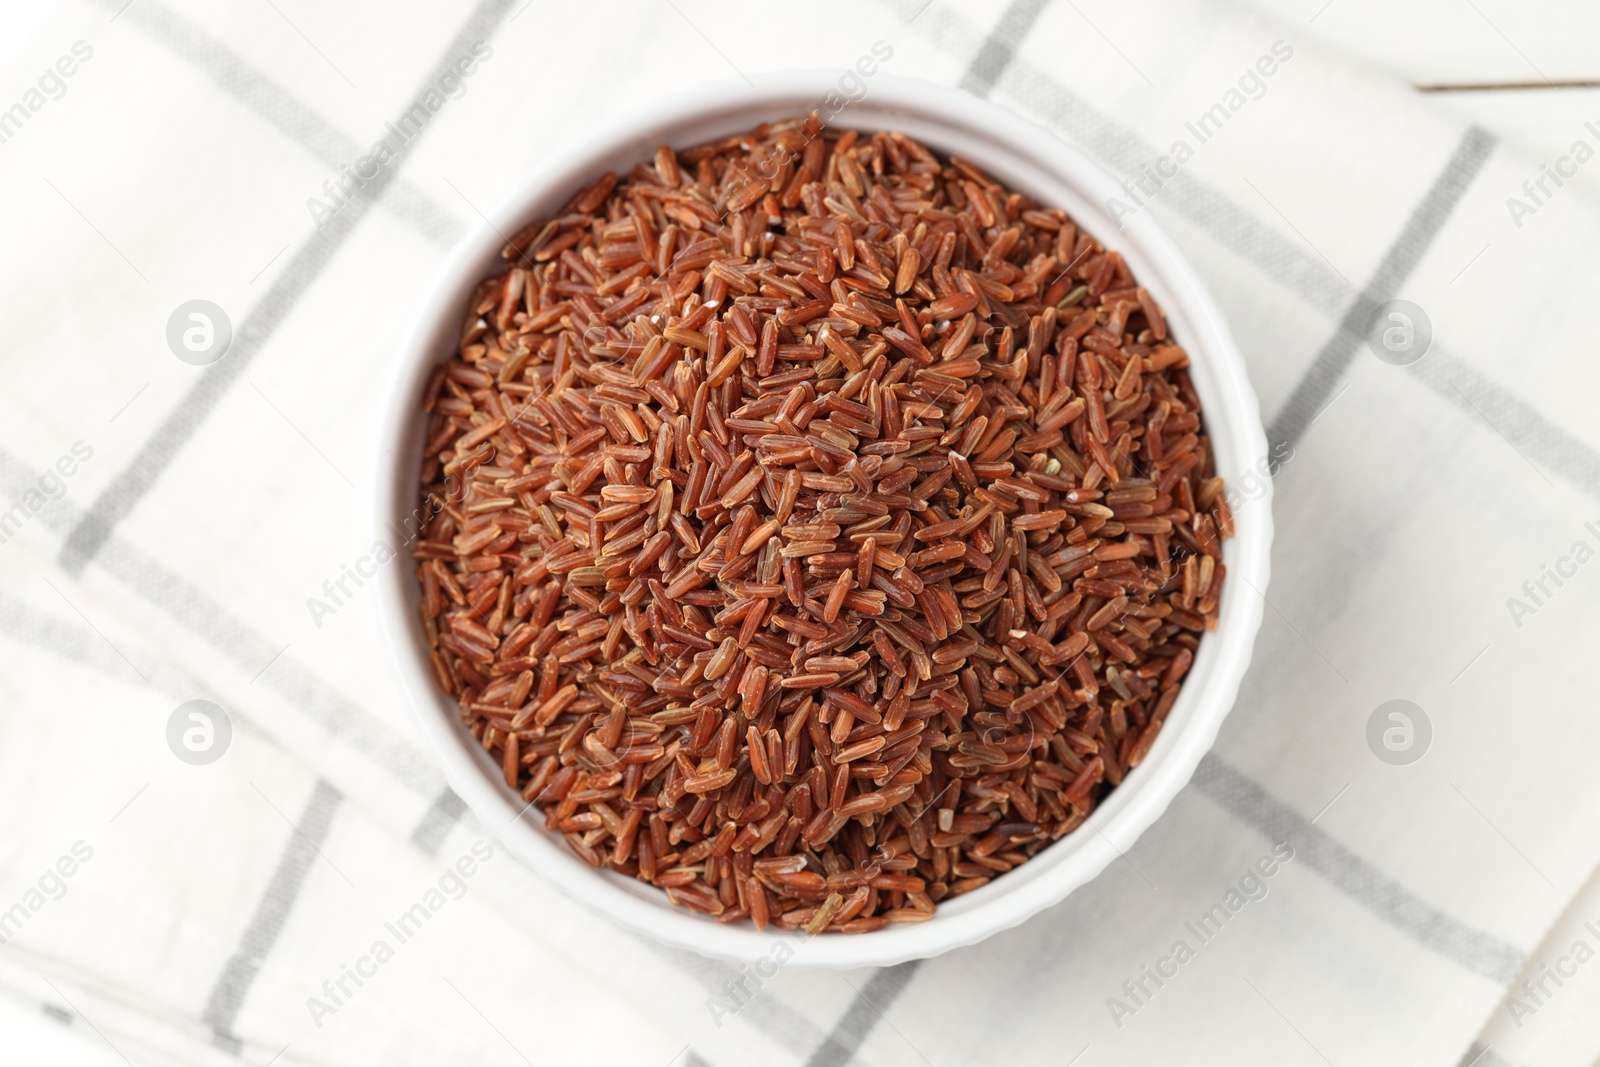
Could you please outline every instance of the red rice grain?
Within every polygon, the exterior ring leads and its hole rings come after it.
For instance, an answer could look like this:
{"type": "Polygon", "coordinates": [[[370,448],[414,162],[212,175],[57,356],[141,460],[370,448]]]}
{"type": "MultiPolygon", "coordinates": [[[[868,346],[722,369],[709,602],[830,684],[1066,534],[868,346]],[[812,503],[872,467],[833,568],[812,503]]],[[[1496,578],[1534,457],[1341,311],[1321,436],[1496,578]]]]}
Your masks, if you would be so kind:
{"type": "Polygon", "coordinates": [[[660,886],[672,902],[729,922],[858,933],[930,918],[938,901],[981,887],[1078,826],[1153,744],[1204,633],[1216,627],[1225,572],[1220,545],[1233,529],[1182,348],[1122,257],[1052,210],[896,133],[823,132],[816,114],[678,152],[664,146],[624,176],[609,174],[507,243],[505,271],[481,282],[464,319],[458,351],[429,381],[422,494],[433,515],[415,554],[434,672],[506,779],[585,860],[660,886]]]}

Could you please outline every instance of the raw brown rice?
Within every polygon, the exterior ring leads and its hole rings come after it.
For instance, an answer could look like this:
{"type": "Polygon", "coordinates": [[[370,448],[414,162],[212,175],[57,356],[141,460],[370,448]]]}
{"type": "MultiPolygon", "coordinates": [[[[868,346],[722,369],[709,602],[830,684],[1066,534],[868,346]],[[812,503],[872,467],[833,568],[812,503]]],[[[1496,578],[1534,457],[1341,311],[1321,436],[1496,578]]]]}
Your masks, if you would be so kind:
{"type": "Polygon", "coordinates": [[[1118,252],[1104,248],[1066,215],[1004,188],[967,160],[941,158],[900,134],[823,131],[815,114],[676,153],[665,146],[622,178],[609,174],[507,243],[505,271],[482,281],[467,311],[458,352],[429,381],[422,493],[433,517],[415,554],[434,672],[506,779],[585,860],[661,886],[671,901],[726,921],[853,933],[931,917],[937,901],[981,887],[1075,827],[1151,748],[1204,632],[1215,627],[1230,520],[1182,349],[1118,252]]]}

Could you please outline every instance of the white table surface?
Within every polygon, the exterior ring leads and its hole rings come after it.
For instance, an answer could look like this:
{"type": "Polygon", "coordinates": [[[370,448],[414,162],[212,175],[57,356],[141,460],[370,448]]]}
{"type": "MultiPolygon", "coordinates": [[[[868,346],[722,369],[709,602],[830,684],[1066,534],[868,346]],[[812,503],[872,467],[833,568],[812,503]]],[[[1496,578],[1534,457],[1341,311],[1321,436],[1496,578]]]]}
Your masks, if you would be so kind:
{"type": "MultiPolygon", "coordinates": [[[[1278,24],[1298,42],[1342,53],[1428,91],[1428,96],[1542,162],[1564,154],[1590,119],[1600,125],[1600,4],[1559,0],[1237,0],[1278,24]]],[[[0,1064],[61,1067],[117,1067],[125,1062],[80,1020],[69,1025],[0,994],[0,1064]]],[[[3,0],[0,4],[0,62],[48,6],[50,0],[3,0]]],[[[1581,169],[1575,183],[1600,197],[1600,167],[1581,169]]]]}
{"type": "MultiPolygon", "coordinates": [[[[1567,153],[1575,139],[1583,137],[1586,120],[1600,125],[1600,4],[1578,0],[1235,0],[1280,25],[1296,39],[1357,59],[1418,87],[1427,87],[1429,97],[1533,157],[1529,177],[1537,175],[1537,162],[1550,162],[1567,153]]],[[[1574,184],[1600,196],[1600,167],[1580,169],[1574,184]]]]}

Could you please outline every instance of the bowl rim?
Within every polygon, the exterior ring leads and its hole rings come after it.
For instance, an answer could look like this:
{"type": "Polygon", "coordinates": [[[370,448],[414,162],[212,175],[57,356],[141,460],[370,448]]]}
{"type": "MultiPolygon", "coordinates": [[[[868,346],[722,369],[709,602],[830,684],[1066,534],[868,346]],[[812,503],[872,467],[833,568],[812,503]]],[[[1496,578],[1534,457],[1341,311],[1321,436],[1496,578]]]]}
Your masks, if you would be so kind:
{"type": "MultiPolygon", "coordinates": [[[[1007,185],[1068,211],[1083,228],[1123,254],[1136,276],[1161,302],[1173,330],[1191,354],[1191,376],[1201,396],[1219,473],[1235,486],[1242,471],[1254,470],[1264,489],[1235,510],[1236,535],[1223,546],[1228,573],[1217,631],[1205,635],[1178,699],[1148,756],[1085,820],[1095,833],[1071,832],[1005,876],[940,906],[932,920],[851,936],[806,937],[744,923],[722,924],[669,903],[660,890],[624,876],[590,867],[529,816],[531,806],[504,785],[498,767],[459,723],[454,703],[438,689],[416,619],[417,584],[408,566],[383,567],[375,580],[381,636],[413,722],[438,760],[449,785],[512,853],[569,895],[631,930],[704,955],[752,963],[771,957],[781,940],[803,938],[786,966],[833,968],[880,966],[937,955],[1018,925],[1090,881],[1126,852],[1188,782],[1234,703],[1263,614],[1273,528],[1266,442],[1257,400],[1224,317],[1195,272],[1147,210],[1113,214],[1112,200],[1132,200],[1121,185],[1051,131],[964,91],[880,72],[866,79],[866,92],[826,121],[839,129],[900,129],[947,155],[954,147],[1007,185]]],[[[624,171],[663,142],[683,147],[817,107],[841,90],[842,70],[788,72],[699,85],[643,105],[552,157],[527,178],[448,255],[406,334],[381,419],[375,456],[372,531],[396,549],[396,563],[409,557],[403,521],[413,514],[422,422],[418,402],[429,372],[453,351],[462,309],[479,281],[491,273],[508,236],[561,205],[606,168],[624,171]]]]}

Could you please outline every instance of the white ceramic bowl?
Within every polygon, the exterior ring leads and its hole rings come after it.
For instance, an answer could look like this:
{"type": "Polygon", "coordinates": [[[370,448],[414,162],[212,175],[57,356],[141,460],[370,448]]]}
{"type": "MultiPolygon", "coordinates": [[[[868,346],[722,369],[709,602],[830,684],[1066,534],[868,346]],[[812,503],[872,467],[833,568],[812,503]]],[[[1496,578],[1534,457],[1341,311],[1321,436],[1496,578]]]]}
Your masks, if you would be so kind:
{"type": "MultiPolygon", "coordinates": [[[[1237,510],[1236,533],[1223,550],[1228,572],[1217,631],[1206,636],[1163,730],[1147,757],[1099,807],[1089,828],[1079,828],[1016,869],[978,890],[941,904],[930,922],[894,925],[869,934],[816,936],[799,949],[791,965],[841,968],[882,965],[934,955],[1013,927],[1095,877],[1161,815],[1213,742],[1250,660],[1268,580],[1271,517],[1269,491],[1237,510]]],[[[1188,349],[1219,473],[1234,486],[1248,470],[1265,471],[1266,444],[1255,396],[1224,319],[1192,269],[1146,211],[1113,222],[1104,205],[1123,191],[1111,178],[1049,131],[961,91],[879,73],[867,80],[867,96],[843,108],[828,124],[839,128],[898,129],[936,150],[968,158],[1011,187],[1071,213],[1081,226],[1121,253],[1166,311],[1174,337],[1188,349]]],[[[488,223],[454,250],[398,358],[379,445],[373,530],[384,540],[414,511],[422,433],[421,392],[432,367],[452,354],[466,302],[479,279],[504,269],[498,254],[507,235],[558,211],[572,194],[608,168],[623,174],[662,143],[684,148],[817,108],[838,88],[839,72],[803,72],[711,85],[642,106],[623,121],[597,128],[523,183],[488,223]]],[[[752,962],[771,953],[778,933],[744,924],[723,925],[668,903],[664,893],[641,882],[587,866],[542,826],[542,819],[505,786],[497,765],[458,723],[456,708],[434,682],[416,608],[421,593],[409,565],[383,569],[377,581],[384,636],[415,721],[439,760],[450,784],[512,853],[574,897],[634,931],[712,956],[752,962]]]]}

